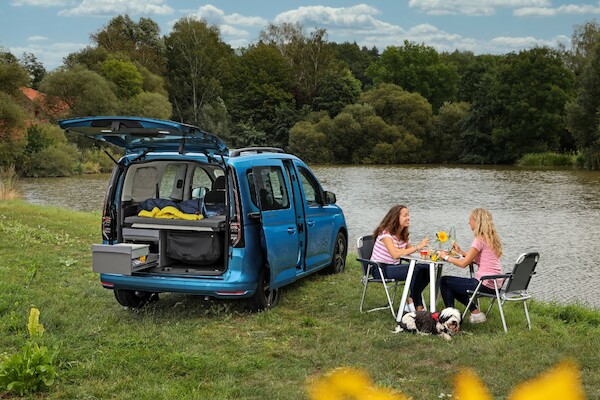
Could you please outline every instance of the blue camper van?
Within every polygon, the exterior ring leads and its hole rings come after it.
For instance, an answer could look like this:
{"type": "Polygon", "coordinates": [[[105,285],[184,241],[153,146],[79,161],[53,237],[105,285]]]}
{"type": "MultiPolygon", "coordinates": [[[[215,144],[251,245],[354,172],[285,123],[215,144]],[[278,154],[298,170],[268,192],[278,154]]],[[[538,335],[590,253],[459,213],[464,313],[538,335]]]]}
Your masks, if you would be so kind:
{"type": "Polygon", "coordinates": [[[254,310],[266,309],[277,305],[283,287],[323,268],[333,273],[343,272],[345,266],[348,233],[343,212],[336,204],[336,195],[323,189],[308,166],[297,157],[278,148],[258,147],[229,150],[221,139],[194,126],[171,121],[135,117],[103,116],[62,120],[58,123],[63,129],[124,148],[126,154],[116,163],[106,190],[101,226],[103,243],[93,245],[93,270],[99,272],[102,286],[113,291],[120,305],[135,308],[140,307],[164,292],[178,292],[220,299],[248,299],[254,310]]]}

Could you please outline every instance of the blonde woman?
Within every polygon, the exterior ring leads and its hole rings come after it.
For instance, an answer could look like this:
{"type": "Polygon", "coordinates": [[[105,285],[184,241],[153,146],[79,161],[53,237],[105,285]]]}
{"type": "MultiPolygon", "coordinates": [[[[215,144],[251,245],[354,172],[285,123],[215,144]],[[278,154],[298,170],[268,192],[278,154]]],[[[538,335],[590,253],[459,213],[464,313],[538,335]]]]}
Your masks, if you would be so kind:
{"type": "MultiPolygon", "coordinates": [[[[474,291],[479,283],[480,277],[488,275],[501,274],[501,267],[500,258],[502,254],[502,246],[494,224],[493,217],[487,209],[481,208],[475,208],[470,212],[469,223],[470,227],[474,234],[474,239],[469,249],[465,252],[455,243],[452,248],[459,254],[464,257],[460,259],[451,257],[444,251],[440,251],[440,257],[449,262],[461,268],[465,268],[473,262],[477,264],[478,268],[474,278],[466,278],[451,276],[445,276],[441,278],[440,289],[443,300],[446,307],[453,307],[455,299],[467,306],[470,296],[468,290],[474,291]]],[[[486,316],[477,308],[477,304],[471,304],[470,309],[469,323],[480,323],[486,321],[486,316]]],[[[485,280],[480,290],[489,293],[494,293],[494,282],[490,280],[485,280]]],[[[503,284],[500,278],[497,282],[499,288],[503,284]]]]}

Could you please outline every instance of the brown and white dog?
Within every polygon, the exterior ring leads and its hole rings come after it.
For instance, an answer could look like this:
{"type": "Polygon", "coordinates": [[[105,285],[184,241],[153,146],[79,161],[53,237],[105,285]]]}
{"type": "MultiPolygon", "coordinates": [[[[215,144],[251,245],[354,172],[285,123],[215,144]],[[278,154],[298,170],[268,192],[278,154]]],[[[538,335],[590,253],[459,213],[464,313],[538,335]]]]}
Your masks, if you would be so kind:
{"type": "Polygon", "coordinates": [[[411,312],[404,315],[395,330],[396,333],[403,331],[418,333],[426,335],[433,334],[442,336],[445,340],[451,340],[451,336],[459,332],[460,326],[462,320],[460,310],[449,307],[437,312],[433,313],[426,311],[421,311],[411,312]]]}

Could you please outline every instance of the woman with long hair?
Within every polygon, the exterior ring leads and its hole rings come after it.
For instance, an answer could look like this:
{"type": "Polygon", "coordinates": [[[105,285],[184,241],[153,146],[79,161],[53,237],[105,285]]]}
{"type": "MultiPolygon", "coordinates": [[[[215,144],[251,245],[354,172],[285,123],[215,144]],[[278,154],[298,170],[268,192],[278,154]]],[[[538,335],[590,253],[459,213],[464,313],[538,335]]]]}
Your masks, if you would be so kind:
{"type": "MultiPolygon", "coordinates": [[[[410,219],[408,208],[403,205],[396,205],[391,208],[372,234],[375,239],[371,260],[382,264],[382,270],[386,279],[406,280],[408,273],[408,264],[401,264],[400,258],[418,251],[429,244],[429,239],[425,238],[417,244],[409,244],[409,231],[410,219]]],[[[410,295],[406,309],[408,311],[423,310],[421,293],[429,283],[428,266],[423,267],[418,264],[413,274],[410,290],[410,295]]],[[[373,269],[373,277],[381,279],[378,269],[373,269]]]]}
{"type": "MultiPolygon", "coordinates": [[[[502,245],[494,224],[492,215],[486,208],[475,208],[470,212],[469,224],[474,235],[474,239],[469,250],[463,251],[455,242],[452,249],[464,257],[462,259],[451,257],[444,251],[439,252],[440,257],[449,262],[461,268],[465,268],[474,262],[479,266],[474,278],[466,278],[451,276],[445,276],[441,278],[440,289],[443,300],[446,307],[453,307],[455,299],[464,305],[468,304],[470,296],[466,291],[474,291],[478,285],[482,276],[501,274],[501,267],[500,258],[502,254],[502,245]]],[[[477,308],[477,304],[473,303],[470,307],[469,323],[480,323],[486,321],[486,316],[477,308]]],[[[482,292],[495,293],[493,280],[486,280],[480,289],[482,292]]],[[[497,280],[498,287],[502,286],[502,279],[497,280]]]]}

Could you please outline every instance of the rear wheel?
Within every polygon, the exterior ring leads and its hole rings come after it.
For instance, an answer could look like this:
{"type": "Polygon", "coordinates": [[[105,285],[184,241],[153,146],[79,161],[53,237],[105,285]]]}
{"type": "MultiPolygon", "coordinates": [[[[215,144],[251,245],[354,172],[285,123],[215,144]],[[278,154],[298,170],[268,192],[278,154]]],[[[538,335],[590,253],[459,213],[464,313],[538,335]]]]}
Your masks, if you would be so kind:
{"type": "Polygon", "coordinates": [[[347,241],[345,236],[342,232],[338,232],[336,239],[331,265],[327,269],[327,273],[340,273],[344,271],[346,262],[347,250],[347,241]]]}
{"type": "Polygon", "coordinates": [[[119,289],[115,289],[114,292],[115,297],[118,303],[126,307],[133,308],[141,308],[147,303],[151,301],[158,301],[158,294],[149,292],[119,289]]]}
{"type": "Polygon", "coordinates": [[[279,302],[281,295],[281,289],[270,289],[270,278],[269,269],[263,268],[259,273],[257,289],[254,295],[250,299],[250,306],[253,311],[262,311],[276,306],[279,302]]]}

